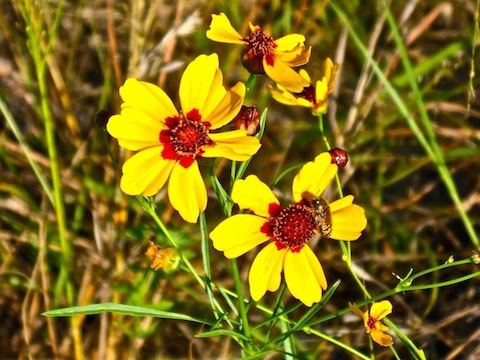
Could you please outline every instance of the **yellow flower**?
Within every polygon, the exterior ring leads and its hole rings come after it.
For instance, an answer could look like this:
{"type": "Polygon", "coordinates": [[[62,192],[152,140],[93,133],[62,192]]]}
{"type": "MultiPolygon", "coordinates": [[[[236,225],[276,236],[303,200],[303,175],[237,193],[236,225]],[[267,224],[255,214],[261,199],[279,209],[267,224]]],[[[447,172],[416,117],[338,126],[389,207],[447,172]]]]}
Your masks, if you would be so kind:
{"type": "Polygon", "coordinates": [[[270,78],[290,91],[297,92],[301,92],[303,88],[309,86],[309,82],[290,68],[300,66],[306,64],[309,60],[311,52],[311,47],[306,48],[304,44],[305,40],[305,36],[298,34],[290,34],[275,40],[264,32],[258,25],[253,25],[250,21],[249,26],[251,33],[247,38],[242,36],[233,28],[225,13],[218,15],[212,14],[212,21],[209,29],[206,34],[208,38],[214,41],[226,43],[241,44],[246,44],[246,49],[243,54],[242,63],[248,71],[254,74],[261,74],[266,73],[270,78]]]}
{"type": "Polygon", "coordinates": [[[364,209],[357,205],[352,204],[353,199],[351,195],[339,200],[335,201],[323,208],[323,214],[313,205],[317,200],[326,205],[326,201],[319,197],[335,176],[338,169],[337,164],[332,164],[330,154],[326,152],[317,156],[314,161],[304,165],[295,178],[292,186],[294,203],[283,208],[270,188],[253,175],[248,176],[245,180],[237,180],[232,191],[232,199],[242,209],[249,209],[254,214],[237,214],[223,221],[211,232],[210,236],[216,249],[223,252],[227,258],[236,258],[265,242],[270,242],[258,254],[252,264],[249,275],[249,281],[251,297],[256,301],[260,300],[267,290],[273,292],[279,289],[283,270],[286,283],[292,295],[309,307],[321,300],[323,290],[327,289],[327,281],[321,265],[308,243],[317,233],[322,233],[325,237],[340,240],[355,240],[359,238],[366,225],[364,209]]]}
{"type": "Polygon", "coordinates": [[[324,64],[324,75],[321,80],[317,81],[315,85],[311,85],[311,81],[310,77],[306,71],[302,69],[299,73],[309,84],[309,86],[304,88],[303,91],[293,93],[279,83],[276,87],[269,86],[269,89],[274,99],[281,103],[288,105],[305,107],[310,108],[313,114],[317,115],[326,113],[328,106],[327,99],[333,91],[336,78],[339,69],[339,65],[332,62],[331,59],[327,58],[324,64]]]}
{"type": "Polygon", "coordinates": [[[163,90],[154,85],[131,78],[120,88],[120,94],[123,100],[121,114],[112,116],[107,125],[108,132],[118,140],[120,146],[138,152],[126,161],[122,169],[123,174],[120,184],[121,190],[130,195],[142,194],[148,196],[156,194],[165,184],[168,178],[168,196],[172,205],[187,222],[196,222],[201,211],[205,210],[207,203],[207,191],[197,161],[197,157],[223,157],[238,161],[245,161],[261,147],[258,138],[247,136],[246,130],[239,130],[216,133],[211,132],[230,122],[240,110],[244,99],[245,85],[239,82],[228,91],[223,87],[223,77],[216,54],[211,55],[201,55],[189,64],[182,77],[179,89],[179,96],[182,110],[177,111],[173,103],[163,90]]]}
{"type": "Polygon", "coordinates": [[[153,270],[163,269],[165,273],[171,273],[177,270],[180,262],[180,256],[177,249],[173,248],[160,248],[159,246],[155,245],[153,241],[150,241],[147,249],[145,255],[152,260],[151,268],[155,269],[153,270]]]}
{"type": "Polygon", "coordinates": [[[356,304],[349,303],[349,306],[352,311],[362,319],[364,320],[364,324],[366,331],[371,337],[373,341],[382,346],[389,346],[393,344],[393,340],[392,337],[384,333],[390,329],[380,321],[385,317],[392,312],[392,304],[388,300],[384,300],[377,303],[373,303],[371,307],[370,311],[368,310],[364,313],[360,310],[356,304]]]}

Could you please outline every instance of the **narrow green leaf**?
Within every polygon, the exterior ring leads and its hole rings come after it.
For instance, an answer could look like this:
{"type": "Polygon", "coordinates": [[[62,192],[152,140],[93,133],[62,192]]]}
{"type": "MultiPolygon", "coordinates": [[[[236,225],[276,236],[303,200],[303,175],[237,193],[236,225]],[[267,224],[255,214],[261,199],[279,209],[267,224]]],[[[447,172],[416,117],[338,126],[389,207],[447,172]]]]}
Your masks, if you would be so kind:
{"type": "Polygon", "coordinates": [[[210,321],[203,320],[186,315],[178,313],[164,311],[143,307],[111,303],[103,303],[99,304],[95,304],[57,309],[44,312],[42,315],[50,317],[67,317],[81,315],[94,315],[104,313],[114,313],[132,316],[141,316],[145,317],[147,316],[159,318],[180,320],[189,321],[200,323],[207,325],[211,325],[210,321]]]}

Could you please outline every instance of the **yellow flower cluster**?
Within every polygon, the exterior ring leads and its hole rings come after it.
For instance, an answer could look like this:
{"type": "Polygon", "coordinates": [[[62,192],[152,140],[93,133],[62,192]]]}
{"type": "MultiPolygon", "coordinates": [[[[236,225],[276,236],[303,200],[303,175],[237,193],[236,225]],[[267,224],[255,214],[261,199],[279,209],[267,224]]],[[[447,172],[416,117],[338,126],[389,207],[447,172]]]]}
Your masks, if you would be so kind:
{"type": "MultiPolygon", "coordinates": [[[[198,163],[199,158],[222,158],[243,162],[256,154],[261,145],[258,137],[252,136],[258,123],[259,111],[244,106],[245,85],[239,82],[229,89],[225,88],[217,54],[200,55],[186,67],[179,85],[180,106],[176,107],[168,95],[156,85],[131,78],[119,89],[123,101],[120,113],[111,117],[107,124],[107,130],[123,148],[137,152],[123,164],[120,187],[126,194],[150,196],[157,194],[167,183],[167,193],[171,204],[185,221],[195,223],[207,206],[207,191],[198,163]],[[237,130],[222,131],[225,126],[232,122],[237,130]]],[[[349,157],[341,148],[320,154],[302,167],[293,180],[291,204],[282,205],[271,189],[255,175],[235,181],[230,198],[245,212],[231,216],[219,224],[210,234],[214,247],[228,258],[236,258],[265,243],[253,262],[249,274],[250,293],[253,300],[258,301],[268,292],[278,291],[283,275],[291,295],[307,306],[318,303],[327,287],[327,280],[321,264],[310,245],[311,240],[319,237],[344,241],[354,241],[360,237],[367,224],[364,209],[354,203],[352,194],[331,202],[322,195],[337,173],[339,167],[345,166],[349,157]]],[[[275,39],[266,33],[257,25],[249,24],[250,35],[242,36],[232,26],[226,14],[214,15],[206,35],[210,40],[243,45],[242,64],[251,74],[265,74],[277,84],[269,87],[272,97],[283,104],[309,108],[314,115],[321,115],[327,111],[328,98],[333,91],[339,65],[326,58],[322,79],[314,82],[305,70],[296,71],[292,69],[304,65],[310,60],[311,48],[305,46],[305,36],[298,34],[291,34],[275,39]]],[[[364,314],[353,304],[352,309],[364,319],[366,329],[375,341],[384,346],[392,344],[392,338],[382,332],[388,329],[379,321],[391,311],[391,303],[381,301],[364,314]]],[[[146,254],[152,261],[154,270],[176,268],[179,257],[172,248],[163,249],[151,243],[146,254]]]]}

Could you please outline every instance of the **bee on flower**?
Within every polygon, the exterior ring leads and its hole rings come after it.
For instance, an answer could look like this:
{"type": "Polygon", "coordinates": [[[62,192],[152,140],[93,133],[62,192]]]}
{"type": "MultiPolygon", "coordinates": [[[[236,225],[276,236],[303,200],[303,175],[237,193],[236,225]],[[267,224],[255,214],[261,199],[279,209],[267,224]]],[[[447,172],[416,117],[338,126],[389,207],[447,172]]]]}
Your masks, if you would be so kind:
{"type": "Polygon", "coordinates": [[[300,106],[310,108],[313,114],[316,115],[324,114],[327,112],[328,104],[327,100],[331,93],[333,92],[337,74],[339,69],[339,64],[334,64],[331,59],[327,58],[324,63],[324,74],[322,79],[313,84],[309,75],[304,69],[300,70],[299,73],[309,84],[300,92],[292,91],[277,83],[276,87],[269,86],[269,89],[274,99],[283,104],[294,106],[300,106]]]}
{"type": "Polygon", "coordinates": [[[128,79],[120,89],[122,100],[121,113],[110,117],[107,126],[107,131],[118,140],[119,145],[136,153],[126,161],[122,168],[121,188],[126,194],[151,196],[156,194],[168,181],[168,196],[171,203],[185,221],[195,223],[201,211],[205,210],[207,203],[207,192],[198,164],[198,159],[203,157],[207,158],[222,157],[237,161],[245,161],[258,151],[261,146],[258,139],[247,135],[247,130],[239,130],[219,132],[214,132],[232,121],[241,109],[245,93],[245,85],[239,82],[227,91],[223,85],[223,76],[219,66],[217,54],[199,56],[188,65],[180,81],[179,94],[181,110],[177,110],[172,101],[164,91],[155,85],[132,78],[128,79]]]}
{"type": "Polygon", "coordinates": [[[270,188],[254,175],[250,175],[246,179],[235,181],[232,192],[232,200],[242,209],[247,209],[253,212],[234,215],[220,223],[210,234],[214,248],[222,252],[228,258],[237,258],[263,243],[268,243],[258,254],[252,264],[249,274],[249,283],[251,296],[254,301],[260,300],[267,291],[275,292],[280,287],[282,270],[285,277],[286,284],[291,294],[307,306],[311,306],[321,300],[323,291],[327,289],[327,281],[321,265],[313,250],[308,244],[317,234],[322,234],[327,238],[348,241],[353,241],[359,238],[367,223],[364,209],[353,203],[354,197],[350,195],[330,203],[321,200],[321,195],[337,173],[338,167],[332,160],[330,153],[326,152],[319,155],[312,161],[305,164],[293,180],[292,190],[294,203],[283,207],[270,188]]]}
{"type": "Polygon", "coordinates": [[[308,62],[311,54],[311,47],[304,46],[305,36],[298,34],[290,34],[275,40],[275,39],[263,31],[260,27],[249,22],[250,34],[245,37],[239,34],[233,27],[225,14],[222,13],[218,15],[213,14],[211,23],[206,35],[211,40],[224,43],[241,44],[247,46],[242,53],[242,63],[247,70],[253,74],[265,74],[274,81],[282,86],[289,91],[297,92],[301,92],[304,87],[309,87],[310,83],[291,68],[301,66],[308,62]]]}

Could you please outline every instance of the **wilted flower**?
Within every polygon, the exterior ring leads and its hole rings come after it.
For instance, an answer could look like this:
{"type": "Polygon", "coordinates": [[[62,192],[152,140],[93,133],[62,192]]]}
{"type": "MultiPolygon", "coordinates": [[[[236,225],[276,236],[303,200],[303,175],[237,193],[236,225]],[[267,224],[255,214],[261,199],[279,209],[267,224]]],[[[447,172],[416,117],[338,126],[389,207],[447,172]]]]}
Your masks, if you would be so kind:
{"type": "Polygon", "coordinates": [[[151,268],[155,270],[163,269],[165,273],[170,273],[177,270],[180,261],[180,257],[177,249],[169,247],[170,248],[162,248],[155,245],[153,241],[149,241],[149,246],[144,254],[152,260],[151,268]]]}
{"type": "Polygon", "coordinates": [[[292,91],[280,84],[275,87],[269,85],[269,89],[274,99],[283,104],[294,106],[300,106],[310,108],[313,114],[317,115],[326,113],[328,106],[327,99],[333,91],[335,82],[339,67],[339,64],[334,64],[328,57],[324,64],[324,75],[321,80],[317,81],[315,85],[311,84],[311,80],[310,77],[306,71],[302,69],[299,73],[309,84],[301,91],[292,91]]]}

